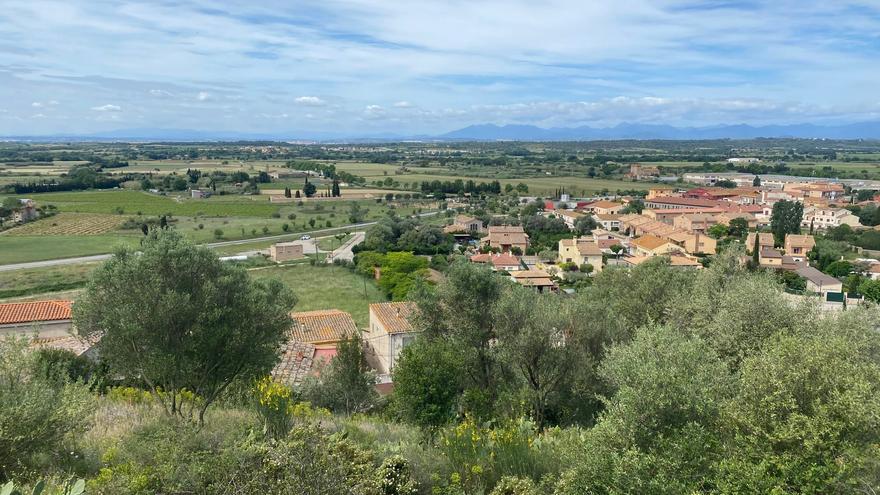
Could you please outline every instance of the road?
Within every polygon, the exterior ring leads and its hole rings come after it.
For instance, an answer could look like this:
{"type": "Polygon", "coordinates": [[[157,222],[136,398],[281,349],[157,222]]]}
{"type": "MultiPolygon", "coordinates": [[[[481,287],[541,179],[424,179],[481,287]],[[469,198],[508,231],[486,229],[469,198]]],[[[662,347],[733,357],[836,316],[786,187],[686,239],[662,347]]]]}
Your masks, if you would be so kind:
{"type": "MultiPolygon", "coordinates": [[[[266,241],[290,239],[292,237],[308,234],[314,237],[318,234],[347,230],[351,231],[377,224],[373,221],[332,228],[321,229],[293,234],[285,234],[238,240],[216,242],[204,244],[205,247],[214,248],[266,241]]],[[[107,260],[113,255],[110,254],[95,255],[11,264],[0,265],[0,272],[34,268],[41,268],[55,266],[96,262],[107,260]]],[[[420,217],[435,216],[439,211],[433,211],[419,214],[420,217]]],[[[305,252],[314,252],[314,246],[311,246],[312,251],[305,252]]],[[[348,251],[350,252],[350,245],[348,251]]]]}
{"type": "Polygon", "coordinates": [[[326,262],[331,263],[335,260],[339,259],[340,260],[353,261],[354,255],[352,248],[363,241],[365,237],[365,232],[354,232],[352,238],[343,245],[335,250],[327,257],[326,262]]]}

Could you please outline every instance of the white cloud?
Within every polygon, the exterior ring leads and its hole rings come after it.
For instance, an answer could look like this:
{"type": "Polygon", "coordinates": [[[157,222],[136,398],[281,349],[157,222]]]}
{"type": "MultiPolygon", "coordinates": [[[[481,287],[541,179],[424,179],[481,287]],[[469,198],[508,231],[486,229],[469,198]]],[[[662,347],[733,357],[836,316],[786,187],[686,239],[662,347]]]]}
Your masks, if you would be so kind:
{"type": "Polygon", "coordinates": [[[316,96],[301,96],[294,99],[297,104],[309,106],[324,106],[326,103],[326,101],[316,96]]]}
{"type": "Polygon", "coordinates": [[[42,102],[36,102],[36,101],[31,103],[31,106],[35,108],[41,108],[44,106],[42,102]]]}
{"type": "Polygon", "coordinates": [[[102,112],[117,112],[121,111],[121,107],[117,105],[111,104],[104,104],[106,105],[92,107],[91,109],[95,111],[102,112]]]}
{"type": "Polygon", "coordinates": [[[399,101],[392,104],[396,108],[410,108],[413,106],[410,102],[406,101],[399,101]]]}
{"type": "Polygon", "coordinates": [[[200,101],[205,101],[211,98],[211,94],[205,91],[201,91],[196,95],[196,99],[200,101]]]}
{"type": "Polygon", "coordinates": [[[165,90],[159,89],[150,89],[149,92],[152,96],[163,97],[169,97],[174,95],[170,92],[165,90]]]}

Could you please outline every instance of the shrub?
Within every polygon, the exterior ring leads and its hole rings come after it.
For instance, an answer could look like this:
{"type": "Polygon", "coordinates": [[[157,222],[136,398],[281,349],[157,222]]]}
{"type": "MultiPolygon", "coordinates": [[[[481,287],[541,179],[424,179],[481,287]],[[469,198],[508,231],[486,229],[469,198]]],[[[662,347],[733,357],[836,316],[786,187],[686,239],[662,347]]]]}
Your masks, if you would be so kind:
{"type": "Polygon", "coordinates": [[[384,495],[416,495],[418,492],[418,483],[412,479],[409,463],[405,458],[399,455],[394,455],[384,460],[378,470],[377,475],[379,494],[384,495]]]}
{"type": "Polygon", "coordinates": [[[26,340],[22,339],[9,338],[0,340],[0,431],[0,480],[36,467],[44,463],[57,466],[65,461],[64,454],[70,452],[68,440],[77,433],[85,430],[89,425],[93,408],[93,398],[84,384],[71,381],[65,377],[47,376],[37,370],[37,354],[28,352],[26,340]]]}

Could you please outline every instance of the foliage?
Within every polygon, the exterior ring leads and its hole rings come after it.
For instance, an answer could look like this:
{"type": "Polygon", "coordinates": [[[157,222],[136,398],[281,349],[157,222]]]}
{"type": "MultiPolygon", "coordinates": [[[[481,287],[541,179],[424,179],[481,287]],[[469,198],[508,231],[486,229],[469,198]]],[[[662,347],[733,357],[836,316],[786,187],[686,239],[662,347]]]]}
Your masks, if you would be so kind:
{"type": "Polygon", "coordinates": [[[160,400],[169,414],[191,416],[197,409],[199,421],[203,420],[205,411],[235,379],[264,376],[274,364],[290,321],[288,313],[296,300],[290,291],[278,281],[252,281],[243,269],[222,262],[208,249],[195,246],[173,231],[157,230],[146,237],[139,253],[123,247],[94,274],[85,292],[74,307],[74,320],[81,335],[102,337],[97,345],[100,354],[114,372],[133,379],[142,379],[160,400]]]}
{"type": "Polygon", "coordinates": [[[378,491],[379,495],[418,495],[418,484],[412,477],[409,462],[403,457],[399,455],[394,455],[383,460],[377,472],[378,486],[378,491]]]}
{"type": "Polygon", "coordinates": [[[363,342],[357,334],[337,344],[337,354],[319,373],[317,377],[310,378],[303,386],[303,396],[309,399],[316,406],[326,408],[334,412],[349,415],[368,411],[376,405],[378,395],[374,389],[375,376],[367,364],[363,350],[363,342]]]}
{"type": "MultiPolygon", "coordinates": [[[[85,490],[85,480],[80,479],[76,480],[71,480],[58,487],[51,487],[43,480],[38,481],[33,487],[30,492],[31,495],[82,495],[85,490]]],[[[15,487],[15,483],[11,481],[0,487],[0,495],[26,495],[26,493],[15,487]]]]}
{"type": "Polygon", "coordinates": [[[408,252],[391,252],[380,259],[381,275],[378,282],[379,288],[392,300],[399,301],[405,299],[410,291],[417,282],[424,279],[428,265],[428,260],[408,252]]]}
{"type": "Polygon", "coordinates": [[[803,203],[796,201],[781,200],[774,203],[771,216],[771,229],[777,246],[783,246],[786,234],[799,234],[800,232],[803,215],[803,203]]]}
{"type": "Polygon", "coordinates": [[[395,410],[403,420],[429,431],[444,425],[451,421],[455,415],[457,403],[460,394],[462,365],[456,347],[450,342],[441,339],[432,341],[420,340],[404,348],[393,371],[393,380],[395,385],[392,398],[395,410]]]}
{"type": "Polygon", "coordinates": [[[64,374],[45,373],[45,367],[40,365],[36,354],[27,351],[27,340],[13,337],[0,339],[0,431],[0,480],[5,480],[18,473],[24,473],[31,469],[62,464],[68,461],[71,438],[89,427],[93,405],[93,398],[84,383],[71,381],[64,374]]]}

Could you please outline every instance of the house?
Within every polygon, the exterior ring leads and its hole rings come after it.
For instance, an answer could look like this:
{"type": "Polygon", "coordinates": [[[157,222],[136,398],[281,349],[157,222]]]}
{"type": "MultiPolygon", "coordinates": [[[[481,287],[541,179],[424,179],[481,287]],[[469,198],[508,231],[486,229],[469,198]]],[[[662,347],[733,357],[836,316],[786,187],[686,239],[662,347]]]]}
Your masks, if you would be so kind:
{"type": "Polygon", "coordinates": [[[98,358],[97,350],[95,345],[100,339],[100,337],[90,338],[86,339],[78,336],[68,335],[67,336],[42,338],[42,337],[35,338],[30,342],[29,347],[33,349],[53,349],[67,351],[77,356],[83,356],[91,359],[96,362],[98,358]]]}
{"type": "Polygon", "coordinates": [[[521,269],[521,263],[519,258],[509,253],[501,253],[497,254],[489,253],[477,254],[470,257],[470,261],[474,263],[486,263],[495,271],[513,271],[521,269]]]}
{"type": "Polygon", "coordinates": [[[684,215],[703,214],[718,214],[726,211],[719,206],[710,208],[683,208],[661,209],[643,209],[642,215],[656,221],[672,225],[674,224],[676,218],[684,215]]]}
{"type": "Polygon", "coordinates": [[[725,212],[716,215],[715,218],[717,223],[722,225],[729,226],[731,221],[735,219],[741,218],[745,220],[749,229],[756,229],[758,224],[757,219],[753,214],[745,212],[725,212]]]}
{"type": "Polygon", "coordinates": [[[801,227],[807,228],[822,229],[837,227],[844,225],[848,225],[851,227],[858,227],[861,225],[858,217],[848,210],[844,208],[837,208],[809,206],[804,209],[801,227]]]}
{"type": "Polygon", "coordinates": [[[469,216],[461,215],[457,215],[452,224],[445,227],[444,230],[447,233],[459,233],[478,234],[484,232],[483,224],[481,220],[469,216]]]}
{"type": "Polygon", "coordinates": [[[620,220],[621,216],[617,214],[605,214],[597,213],[593,215],[593,216],[597,223],[602,226],[603,229],[612,231],[619,230],[621,225],[620,220]]]}
{"type": "Polygon", "coordinates": [[[843,291],[842,282],[837,279],[826,274],[811,266],[805,266],[794,271],[806,280],[806,290],[812,292],[820,294],[824,297],[827,293],[832,292],[839,293],[843,291]]]}
{"type": "Polygon", "coordinates": [[[0,304],[0,338],[8,336],[34,336],[38,338],[53,338],[68,337],[75,333],[72,324],[72,301],[66,300],[44,300],[40,301],[9,303],[0,304]]]}
{"type": "Polygon", "coordinates": [[[365,336],[369,348],[368,359],[379,374],[387,374],[392,372],[398,360],[401,351],[415,340],[417,335],[411,323],[411,319],[416,310],[416,305],[411,302],[389,302],[369,304],[369,328],[365,336]]]}
{"type": "Polygon", "coordinates": [[[691,214],[681,215],[674,219],[673,226],[677,229],[695,233],[701,233],[705,234],[708,229],[715,225],[717,222],[716,216],[709,214],[702,213],[698,214],[691,214]]]}
{"type": "Polygon", "coordinates": [[[305,257],[302,244],[298,242],[287,242],[283,243],[276,243],[270,247],[270,258],[277,263],[290,260],[301,259],[305,257]]]}
{"type": "Polygon", "coordinates": [[[587,215],[581,211],[567,210],[560,210],[558,209],[553,212],[554,215],[563,220],[570,229],[574,229],[576,224],[577,220],[587,215]]]}
{"type": "MultiPolygon", "coordinates": [[[[761,249],[766,248],[773,248],[775,244],[773,233],[757,233],[758,236],[759,254],[761,249]]],[[[750,232],[747,236],[745,247],[747,253],[751,253],[755,244],[755,232],[750,232]]]]}
{"type": "Polygon", "coordinates": [[[490,226],[488,229],[488,235],[484,240],[491,248],[495,248],[502,252],[509,252],[514,248],[518,248],[524,254],[529,244],[528,236],[524,231],[522,226],[490,226]]]}
{"type": "Polygon", "coordinates": [[[39,213],[36,208],[34,200],[29,199],[20,199],[18,208],[13,211],[12,216],[12,221],[15,223],[25,223],[36,219],[39,217],[39,213]]]}
{"type": "Polygon", "coordinates": [[[761,247],[759,254],[759,265],[763,267],[772,268],[783,268],[783,255],[777,250],[771,247],[761,247]]]}
{"type": "Polygon", "coordinates": [[[646,199],[644,203],[645,207],[651,209],[677,209],[700,208],[709,208],[719,206],[719,201],[693,198],[687,198],[668,196],[660,196],[650,199],[646,199]]]}
{"type": "Polygon", "coordinates": [[[191,192],[191,198],[194,199],[200,199],[207,198],[211,196],[211,192],[209,191],[204,191],[196,189],[192,189],[191,192]]]}
{"type": "Polygon", "coordinates": [[[592,214],[601,214],[605,215],[614,214],[619,214],[626,207],[623,203],[604,200],[600,200],[584,205],[583,210],[592,214]]]}
{"type": "Polygon", "coordinates": [[[357,326],[349,313],[337,309],[299,312],[290,313],[294,323],[290,331],[290,339],[295,342],[305,343],[314,345],[318,349],[334,349],[338,343],[351,337],[358,333],[357,326]]]}
{"type": "Polygon", "coordinates": [[[806,257],[807,253],[815,246],[815,238],[811,235],[805,235],[790,234],[786,235],[784,247],[786,255],[790,256],[802,262],[806,257]]]}
{"type": "Polygon", "coordinates": [[[551,277],[545,270],[533,269],[532,270],[516,271],[510,273],[512,279],[518,283],[526,287],[531,288],[540,293],[547,292],[554,292],[558,289],[551,277]]]}
{"type": "Polygon", "coordinates": [[[637,256],[652,256],[665,255],[685,251],[681,247],[666,239],[649,234],[647,234],[632,240],[630,243],[630,251],[637,256]]]}
{"type": "Polygon", "coordinates": [[[558,261],[565,263],[573,263],[578,266],[586,264],[592,265],[595,272],[601,272],[603,263],[603,253],[598,243],[588,238],[574,238],[572,239],[561,239],[558,244],[558,261]]]}
{"type": "Polygon", "coordinates": [[[693,233],[677,231],[664,236],[664,238],[672,242],[683,249],[689,254],[716,254],[717,245],[717,241],[713,238],[701,233],[693,233]]]}

